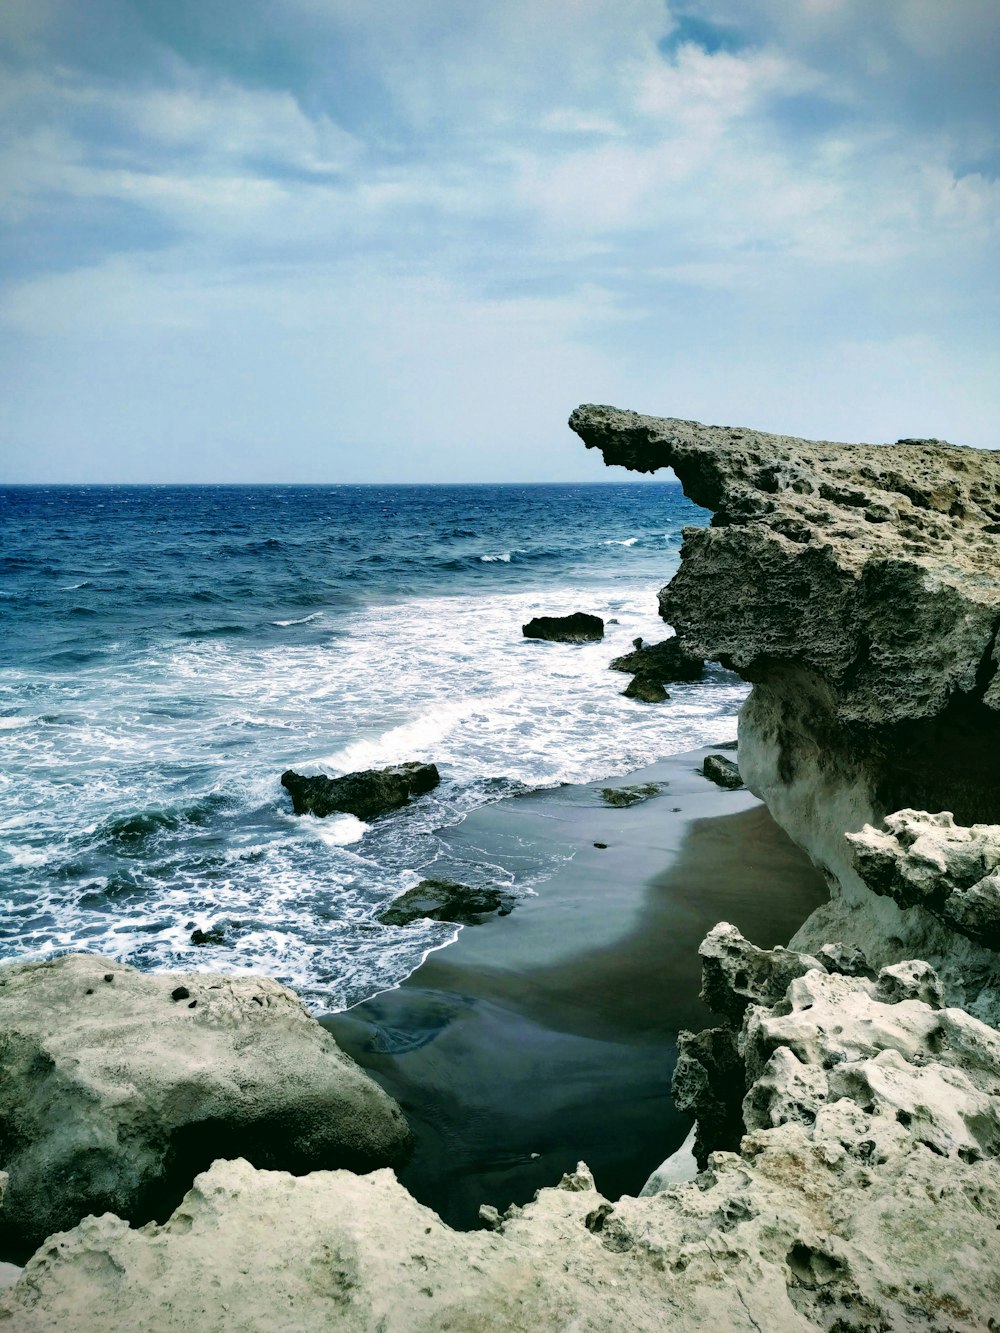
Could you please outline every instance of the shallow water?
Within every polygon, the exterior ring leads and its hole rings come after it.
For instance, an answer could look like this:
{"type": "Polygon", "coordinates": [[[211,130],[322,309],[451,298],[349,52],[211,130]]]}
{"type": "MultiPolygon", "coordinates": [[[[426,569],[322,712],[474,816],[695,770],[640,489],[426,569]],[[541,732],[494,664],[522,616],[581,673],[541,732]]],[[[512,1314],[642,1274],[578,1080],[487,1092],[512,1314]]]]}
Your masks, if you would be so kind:
{"type": "MultiPolygon", "coordinates": [[[[101,952],[147,968],[205,967],[263,971],[295,985],[315,1009],[340,1009],[399,981],[455,931],[436,922],[384,928],[374,918],[441,850],[434,832],[482,803],[526,789],[626,772],[664,755],[733,735],[743,684],[716,667],[702,684],[672,686],[670,703],[652,708],[620,697],[626,678],[606,666],[637,635],[663,637],[654,595],[677,566],[682,526],[708,522],[674,485],[628,483],[597,486],[349,487],[22,487],[0,493],[0,957],[40,957],[69,948],[101,952]],[[410,759],[438,762],[444,782],[433,794],[369,827],[350,817],[296,819],[278,780],[284,768],[335,773],[410,759]],[[533,614],[587,610],[611,619],[603,645],[567,646],[525,641],[519,626],[533,614]],[[222,923],[229,927],[222,945],[195,946],[190,932],[222,923]]],[[[501,880],[529,893],[553,867],[511,868],[478,861],[459,868],[472,880],[501,880]]]]}

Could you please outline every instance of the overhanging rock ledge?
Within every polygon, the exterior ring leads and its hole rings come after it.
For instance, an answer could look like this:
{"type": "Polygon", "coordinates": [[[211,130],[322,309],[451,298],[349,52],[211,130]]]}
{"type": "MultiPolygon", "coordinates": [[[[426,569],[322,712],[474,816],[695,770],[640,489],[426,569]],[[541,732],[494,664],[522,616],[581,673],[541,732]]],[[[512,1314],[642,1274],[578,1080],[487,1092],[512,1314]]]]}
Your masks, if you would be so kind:
{"type": "Polygon", "coordinates": [[[879,966],[914,956],[928,958],[939,971],[949,999],[995,1020],[1000,1013],[996,954],[925,908],[870,892],[847,834],[878,826],[895,810],[951,812],[961,826],[1000,823],[1000,682],[997,641],[1000,617],[1000,454],[924,439],[885,445],[832,443],[644,415],[591,404],[574,410],[569,425],[608,462],[647,473],[671,466],[691,500],[714,511],[711,527],[686,530],[680,570],[660,595],[661,612],[690,652],[724,663],[754,685],[740,718],[740,770],[747,784],[830,877],[832,901],[809,920],[793,944],[811,950],[836,939],[859,946],[879,966]]]}

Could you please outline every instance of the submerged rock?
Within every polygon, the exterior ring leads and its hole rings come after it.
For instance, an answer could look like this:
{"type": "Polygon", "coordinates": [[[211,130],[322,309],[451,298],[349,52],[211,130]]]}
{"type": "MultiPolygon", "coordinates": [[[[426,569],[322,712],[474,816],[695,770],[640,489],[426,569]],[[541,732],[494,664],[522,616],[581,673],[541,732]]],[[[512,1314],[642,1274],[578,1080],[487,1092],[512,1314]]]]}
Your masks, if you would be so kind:
{"type": "Polygon", "coordinates": [[[660,793],[661,785],[654,782],[645,784],[628,786],[614,788],[608,787],[601,789],[601,795],[605,803],[614,807],[628,807],[648,799],[660,793]]]}
{"type": "Polygon", "coordinates": [[[738,767],[736,763],[722,755],[710,755],[705,758],[702,767],[703,775],[721,787],[733,790],[741,788],[744,784],[738,767]]]}
{"type": "Polygon", "coordinates": [[[249,976],[147,974],[93,955],[68,955],[49,961],[0,968],[0,1149],[8,1180],[0,1215],[0,1257],[22,1260],[50,1233],[74,1226],[85,1214],[111,1212],[142,1223],[179,1198],[197,1172],[219,1156],[245,1156],[259,1165],[302,1171],[337,1165],[362,1170],[400,1162],[408,1145],[409,1132],[397,1105],[345,1055],[290,991],[272,980],[249,976]]]}
{"type": "Polygon", "coordinates": [[[634,651],[612,659],[609,665],[612,670],[627,672],[661,684],[701,680],[704,673],[704,659],[688,653],[676,636],[658,643],[644,645],[641,638],[634,641],[634,651]]]}
{"type": "Polygon", "coordinates": [[[557,642],[578,643],[603,640],[604,632],[604,621],[600,617],[587,613],[578,612],[565,616],[547,616],[535,617],[522,626],[523,637],[557,642]]]}
{"type": "Polygon", "coordinates": [[[661,684],[640,676],[635,676],[621,693],[625,697],[648,703],[657,703],[666,701],[671,697],[661,684]]]}
{"type": "Polygon", "coordinates": [[[508,915],[513,908],[514,900],[511,895],[494,887],[474,887],[453,881],[437,879],[425,879],[401,895],[377,918],[384,925],[402,925],[425,918],[467,925],[479,924],[488,914],[508,915]]]}
{"type": "Polygon", "coordinates": [[[345,813],[367,820],[405,805],[412,797],[428,792],[440,783],[440,774],[435,764],[409,762],[377,770],[365,770],[332,779],[323,775],[304,776],[289,770],[282,774],[281,784],[291,794],[294,813],[325,817],[334,813],[345,813]]]}

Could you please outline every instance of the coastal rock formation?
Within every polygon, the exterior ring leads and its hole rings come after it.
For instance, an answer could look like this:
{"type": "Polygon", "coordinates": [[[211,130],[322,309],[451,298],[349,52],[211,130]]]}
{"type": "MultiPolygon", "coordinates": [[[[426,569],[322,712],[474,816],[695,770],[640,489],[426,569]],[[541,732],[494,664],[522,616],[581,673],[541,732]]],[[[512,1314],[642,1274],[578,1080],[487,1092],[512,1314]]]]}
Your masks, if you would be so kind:
{"type": "Polygon", "coordinates": [[[678,1330],[799,1330],[924,1329],[950,1333],[991,1327],[1000,1304],[1000,1273],[995,1262],[1000,1206],[1000,1035],[961,1010],[933,1008],[917,999],[884,1000],[876,982],[811,969],[794,979],[777,1005],[749,1007],[737,1041],[750,1079],[740,1153],[716,1150],[696,1180],[667,1186],[646,1198],[603,1199],[583,1163],[524,1208],[488,1211],[489,1230],[455,1233],[403,1190],[391,1173],[316,1172],[304,1177],[254,1169],[244,1161],[219,1162],[198,1179],[167,1223],[134,1230],[114,1216],[92,1217],[43,1245],[14,1287],[0,1294],[0,1315],[21,1333],[102,1329],[154,1333],[201,1328],[340,1328],[358,1333],[573,1328],[585,1333],[678,1330]]]}
{"type": "Polygon", "coordinates": [[[655,644],[643,644],[641,638],[632,652],[612,659],[609,669],[630,673],[661,684],[696,681],[701,679],[704,673],[704,659],[687,653],[676,636],[655,644]]]}
{"type": "Polygon", "coordinates": [[[68,955],[49,961],[0,968],[0,1163],[8,1176],[0,1210],[0,1258],[23,1260],[48,1234],[74,1225],[87,1214],[109,1211],[142,1222],[172,1206],[197,1173],[217,1157],[246,1156],[257,1164],[301,1171],[334,1165],[364,1170],[401,1161],[410,1135],[397,1105],[344,1054],[289,990],[267,978],[210,974],[149,975],[92,955],[68,955]]]}
{"type": "Polygon", "coordinates": [[[957,826],[949,811],[934,815],[905,809],[886,817],[884,831],[867,826],[859,833],[847,834],[858,874],[874,893],[892,898],[903,908],[920,905],[956,932],[994,950],[1000,949],[1000,825],[957,826]]]}
{"type": "Polygon", "coordinates": [[[604,638],[604,622],[602,618],[589,613],[578,612],[563,616],[544,616],[532,618],[528,623],[522,626],[522,635],[527,638],[556,642],[577,643],[598,641],[604,638]]]}
{"type": "Polygon", "coordinates": [[[425,879],[398,897],[379,916],[380,923],[390,925],[402,925],[425,918],[467,925],[478,924],[491,914],[508,915],[513,908],[515,899],[496,887],[488,886],[475,887],[447,880],[425,879]]]}
{"type": "Polygon", "coordinates": [[[365,770],[333,779],[324,775],[302,776],[289,769],[282,774],[281,784],[291,795],[294,812],[298,815],[309,814],[322,818],[334,813],[345,813],[367,820],[405,805],[412,797],[428,792],[440,783],[440,774],[435,764],[409,762],[377,770],[365,770]]]}
{"type": "Polygon", "coordinates": [[[648,703],[655,703],[664,702],[670,698],[669,694],[659,682],[637,674],[621,693],[625,697],[648,703]]]}
{"type": "Polygon", "coordinates": [[[892,445],[846,445],[649,417],[608,407],[586,406],[574,411],[569,425],[607,461],[645,472],[672,466],[690,498],[713,511],[712,527],[686,530],[680,570],[660,595],[661,611],[686,651],[732,668],[754,685],[740,717],[740,771],[749,788],[764,799],[774,817],[828,875],[833,899],[807,922],[792,944],[813,951],[833,939],[861,949],[874,967],[919,955],[936,967],[950,1002],[965,1004],[982,1016],[1000,1018],[998,958],[986,942],[994,888],[978,879],[944,901],[867,884],[865,873],[884,883],[844,835],[878,827],[895,811],[950,811],[958,825],[1000,824],[1000,680],[997,638],[1000,621],[1000,453],[968,449],[933,440],[904,440],[892,445]]]}
{"type": "Polygon", "coordinates": [[[601,789],[601,795],[604,803],[613,807],[623,808],[638,804],[659,794],[661,787],[660,783],[651,782],[643,784],[614,787],[606,787],[601,789]]]}
{"type": "Polygon", "coordinates": [[[744,784],[738,765],[731,760],[721,755],[710,755],[703,760],[702,771],[704,776],[721,787],[734,790],[741,788],[744,784]]]}

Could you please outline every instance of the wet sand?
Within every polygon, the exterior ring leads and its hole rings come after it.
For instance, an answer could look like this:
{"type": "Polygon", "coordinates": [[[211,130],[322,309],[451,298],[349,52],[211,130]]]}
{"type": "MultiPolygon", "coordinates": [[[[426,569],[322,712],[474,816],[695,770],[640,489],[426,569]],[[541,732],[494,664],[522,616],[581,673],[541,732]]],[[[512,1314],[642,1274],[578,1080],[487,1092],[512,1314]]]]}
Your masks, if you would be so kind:
{"type": "Polygon", "coordinates": [[[821,877],[748,791],[721,791],[697,772],[706,750],[672,758],[624,778],[532,794],[484,807],[444,834],[443,865],[458,865],[471,848],[503,865],[530,864],[540,844],[566,857],[559,870],[509,916],[462,930],[457,942],[431,955],[401,987],[324,1021],[343,1048],[400,1102],[415,1133],[414,1155],[400,1176],[411,1192],[456,1227],[476,1225],[480,1203],[523,1203],[583,1159],[607,1196],[638,1192],[652,1170],[683,1141],[689,1122],[674,1110],[669,1094],[678,1030],[706,1026],[712,1018],[699,999],[700,970],[696,947],[716,921],[729,920],[761,946],[785,942],[809,913],[828,897],[821,877]],[[656,796],[626,809],[607,806],[599,789],[649,782],[665,784],[656,796]]]}

